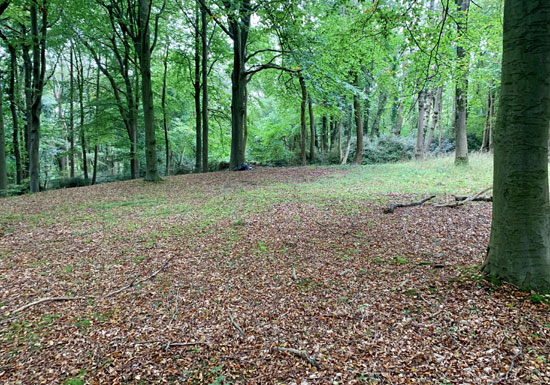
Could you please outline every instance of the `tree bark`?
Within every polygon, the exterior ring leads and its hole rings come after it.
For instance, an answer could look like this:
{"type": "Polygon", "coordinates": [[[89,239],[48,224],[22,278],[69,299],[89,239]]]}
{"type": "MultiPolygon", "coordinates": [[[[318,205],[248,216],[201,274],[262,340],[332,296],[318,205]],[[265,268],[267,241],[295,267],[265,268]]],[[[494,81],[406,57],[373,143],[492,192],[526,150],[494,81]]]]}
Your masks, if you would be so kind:
{"type": "Polygon", "coordinates": [[[84,75],[84,69],[81,52],[78,49],[75,53],[77,76],[77,83],[79,103],[79,117],[80,115],[79,128],[80,140],[82,155],[82,169],[84,178],[87,183],[89,180],[88,169],[87,152],[87,148],[85,130],[85,121],[84,98],[84,88],[85,84],[84,75]]]}
{"type": "Polygon", "coordinates": [[[194,32],[194,79],[193,83],[194,89],[194,94],[196,126],[195,151],[195,172],[201,172],[202,168],[202,125],[201,102],[201,73],[201,57],[200,50],[201,46],[200,41],[200,5],[198,0],[195,7],[194,32]]]}
{"type": "MultiPolygon", "coordinates": [[[[24,87],[25,115],[24,133],[23,131],[25,152],[24,163],[24,178],[30,176],[30,162],[29,158],[30,150],[30,128],[31,122],[32,94],[32,63],[30,55],[30,45],[26,44],[22,44],[23,69],[24,73],[24,87]]],[[[25,31],[23,27],[23,32],[25,31]]]]}
{"type": "Polygon", "coordinates": [[[70,51],[69,56],[70,56],[69,65],[69,126],[68,138],[69,142],[69,156],[70,178],[75,178],[74,143],[74,49],[72,43],[69,50],[70,51]]]}
{"type": "Polygon", "coordinates": [[[383,91],[381,91],[378,104],[377,110],[375,115],[370,133],[370,137],[379,136],[379,124],[387,102],[387,94],[383,91]]]}
{"type": "Polygon", "coordinates": [[[426,92],[422,89],[418,94],[418,111],[417,134],[417,141],[416,146],[415,157],[418,161],[423,158],[424,150],[424,128],[426,109],[425,110],[426,92]]]}
{"type": "Polygon", "coordinates": [[[442,88],[441,86],[437,88],[435,98],[434,96],[433,114],[431,123],[425,148],[424,149],[424,157],[429,154],[431,145],[436,127],[439,121],[440,116],[441,112],[442,96],[442,88]]]}
{"type": "Polygon", "coordinates": [[[310,95],[308,98],[308,105],[310,136],[310,142],[309,155],[310,163],[314,163],[315,153],[315,139],[316,135],[315,131],[314,116],[313,107],[311,97],[310,95]]]}
{"type": "Polygon", "coordinates": [[[168,131],[167,118],[166,102],[167,80],[169,47],[167,45],[163,61],[163,81],[161,97],[161,104],[163,116],[163,125],[165,144],[165,176],[169,175],[170,156],[170,152],[168,131]]]}
{"type": "Polygon", "coordinates": [[[7,174],[6,162],[5,141],[5,131],[3,115],[3,80],[0,74],[0,196],[5,196],[7,193],[7,185],[8,181],[7,174]]]}
{"type": "MultiPolygon", "coordinates": [[[[208,25],[206,8],[201,7],[201,29],[202,51],[202,130],[202,171],[205,173],[209,171],[209,163],[208,159],[209,151],[208,147],[209,145],[208,137],[209,133],[209,119],[208,106],[209,102],[208,85],[208,49],[209,51],[208,42],[207,29],[208,25]]],[[[246,143],[246,137],[245,139],[245,145],[246,143]]]]}
{"type": "Polygon", "coordinates": [[[139,9],[138,20],[140,41],[139,50],[140,59],[142,102],[144,116],[145,136],[146,174],[145,181],[156,181],[160,180],[160,176],[158,172],[158,165],[156,149],[155,124],[154,123],[154,108],[151,73],[151,55],[150,34],[149,21],[152,3],[152,0],[139,0],[139,9]]]}
{"type": "Polygon", "coordinates": [[[9,44],[10,60],[10,76],[8,94],[10,105],[10,109],[13,125],[13,149],[16,165],[16,182],[19,186],[22,182],[22,170],[21,153],[19,139],[19,122],[17,110],[16,95],[17,62],[17,52],[15,47],[13,44],[9,44]]]}
{"type": "Polygon", "coordinates": [[[304,77],[300,75],[299,80],[301,91],[301,98],[300,121],[300,128],[301,126],[300,135],[301,164],[304,166],[307,164],[306,151],[306,138],[307,134],[306,127],[306,118],[305,116],[306,112],[307,94],[305,82],[304,77]]]}
{"type": "Polygon", "coordinates": [[[343,112],[341,108],[340,112],[338,126],[337,140],[338,154],[339,163],[343,162],[342,161],[343,156],[342,149],[342,139],[343,119],[343,112]]]}
{"type": "Polygon", "coordinates": [[[466,22],[469,8],[470,0],[455,0],[462,19],[457,24],[458,40],[459,42],[457,46],[458,72],[455,97],[456,101],[455,133],[456,137],[455,164],[464,164],[468,163],[468,149],[466,124],[467,116],[468,75],[468,55],[461,42],[467,29],[466,22]]]}
{"type": "MultiPolygon", "coordinates": [[[[354,163],[360,165],[362,162],[364,148],[363,143],[363,128],[362,123],[363,125],[362,117],[360,100],[359,99],[359,95],[354,94],[353,98],[354,112],[355,116],[356,134],[357,138],[356,151],[356,155],[354,163]]],[[[358,78],[355,74],[355,84],[358,85],[358,78]]]]}
{"type": "Polygon", "coordinates": [[[403,117],[404,103],[401,101],[398,108],[397,113],[397,119],[396,124],[393,131],[393,135],[400,136],[402,128],[403,121],[403,117]]]}
{"type": "Polygon", "coordinates": [[[550,121],[550,2],[534,0],[506,0],[504,7],[504,24],[501,92],[494,146],[494,185],[491,233],[487,257],[482,270],[492,276],[497,276],[521,288],[544,292],[550,290],[550,211],[548,177],[548,132],[550,121]]]}

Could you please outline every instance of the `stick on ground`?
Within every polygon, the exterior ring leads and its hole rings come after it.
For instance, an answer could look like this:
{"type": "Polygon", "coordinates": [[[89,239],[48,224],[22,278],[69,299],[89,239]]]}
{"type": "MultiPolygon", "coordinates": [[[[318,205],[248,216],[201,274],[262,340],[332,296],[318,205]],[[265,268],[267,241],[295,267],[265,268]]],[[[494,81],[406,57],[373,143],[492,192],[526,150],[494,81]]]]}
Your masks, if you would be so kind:
{"type": "Polygon", "coordinates": [[[281,352],[285,352],[290,353],[304,360],[316,368],[319,369],[319,365],[314,356],[310,356],[307,352],[301,350],[290,348],[279,347],[275,347],[274,350],[281,352]]]}
{"type": "Polygon", "coordinates": [[[418,201],[414,201],[407,203],[397,203],[387,204],[389,205],[385,207],[383,211],[385,214],[392,213],[398,208],[402,207],[406,207],[419,206],[432,199],[436,197],[436,195],[432,195],[418,201]]]}
{"type": "Polygon", "coordinates": [[[493,187],[491,186],[481,191],[462,200],[453,202],[452,203],[442,204],[434,204],[434,207],[448,207],[452,208],[461,206],[468,202],[476,200],[478,198],[488,191],[492,189],[493,187]]]}

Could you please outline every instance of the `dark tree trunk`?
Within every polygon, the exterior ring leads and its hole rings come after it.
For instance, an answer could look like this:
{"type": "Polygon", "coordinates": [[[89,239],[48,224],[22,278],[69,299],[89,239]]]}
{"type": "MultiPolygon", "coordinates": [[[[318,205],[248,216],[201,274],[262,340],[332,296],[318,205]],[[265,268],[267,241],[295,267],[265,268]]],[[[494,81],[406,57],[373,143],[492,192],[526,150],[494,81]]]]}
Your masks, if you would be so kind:
{"type": "Polygon", "coordinates": [[[7,174],[6,162],[5,139],[5,132],[3,113],[3,91],[4,89],[3,80],[0,76],[0,196],[5,196],[7,193],[7,181],[8,183],[7,174]]]}
{"type": "Polygon", "coordinates": [[[163,125],[165,144],[165,176],[169,176],[170,155],[170,151],[168,131],[167,118],[166,102],[167,80],[169,47],[167,45],[166,49],[163,62],[163,82],[161,98],[161,103],[163,115],[163,125]]]}
{"type": "Polygon", "coordinates": [[[383,113],[387,102],[387,95],[383,90],[380,94],[377,110],[375,115],[370,133],[370,137],[379,136],[379,126],[381,119],[383,113]]]}
{"type": "Polygon", "coordinates": [[[82,60],[82,56],[79,51],[75,52],[77,76],[77,82],[79,101],[79,113],[80,117],[79,126],[80,141],[82,154],[82,169],[85,181],[88,182],[89,180],[88,169],[87,152],[87,148],[85,130],[85,121],[84,98],[84,88],[85,84],[84,77],[84,68],[82,60]]]}
{"type": "Polygon", "coordinates": [[[201,172],[202,168],[202,125],[201,102],[201,59],[200,46],[201,48],[200,39],[200,11],[199,9],[200,5],[198,1],[195,7],[194,32],[194,79],[193,83],[194,89],[195,115],[196,120],[195,123],[196,127],[195,150],[195,172],[201,172]]]}
{"type": "Polygon", "coordinates": [[[493,100],[492,92],[493,91],[489,90],[487,100],[487,107],[485,117],[483,134],[481,147],[479,152],[484,152],[489,151],[489,144],[490,128],[491,112],[493,100]]]}
{"type": "Polygon", "coordinates": [[[548,132],[550,121],[550,2],[534,0],[506,0],[504,7],[504,24],[501,92],[494,146],[494,185],[492,223],[488,253],[482,270],[489,275],[500,277],[520,288],[546,292],[550,291],[550,211],[548,173],[548,132]]]}
{"type": "Polygon", "coordinates": [[[466,125],[467,115],[468,76],[468,54],[460,42],[466,31],[466,20],[469,8],[470,0],[455,0],[462,19],[458,23],[457,27],[459,44],[457,46],[458,67],[459,67],[456,85],[456,105],[455,128],[456,142],[455,163],[458,164],[468,163],[468,149],[466,125]]]}
{"type": "Polygon", "coordinates": [[[441,86],[437,88],[435,98],[434,96],[433,115],[430,127],[426,144],[424,150],[424,157],[429,154],[431,145],[436,127],[439,121],[441,115],[442,103],[442,88],[441,86]]]}
{"type": "Polygon", "coordinates": [[[400,136],[402,128],[403,120],[403,116],[404,104],[401,100],[399,106],[397,114],[397,120],[393,131],[393,135],[400,136]]]}
{"type": "MultiPolygon", "coordinates": [[[[321,149],[325,154],[328,150],[328,143],[327,145],[328,139],[328,119],[325,113],[322,117],[321,138],[321,149]]],[[[326,103],[323,103],[323,106],[326,106],[326,103]]]]}
{"type": "Polygon", "coordinates": [[[418,94],[418,111],[417,134],[417,141],[416,145],[415,158],[418,160],[423,158],[424,148],[424,134],[425,126],[424,128],[426,110],[425,106],[426,96],[426,92],[422,89],[418,94]]]}
{"type": "Polygon", "coordinates": [[[308,109],[309,115],[310,137],[310,144],[309,155],[310,163],[314,163],[315,153],[315,139],[316,135],[315,130],[314,115],[312,102],[311,97],[308,97],[308,109]]]}
{"type": "Polygon", "coordinates": [[[95,185],[97,180],[97,174],[98,156],[98,145],[95,145],[94,148],[94,155],[93,168],[91,185],[95,185]]]}
{"type": "Polygon", "coordinates": [[[33,95],[32,84],[32,63],[30,55],[30,45],[24,44],[22,46],[22,52],[24,67],[24,89],[25,111],[25,118],[24,133],[23,131],[25,152],[24,163],[24,178],[30,177],[30,135],[31,115],[33,95]]]}
{"type": "Polygon", "coordinates": [[[71,43],[70,50],[70,60],[69,77],[70,75],[69,84],[69,123],[69,127],[68,138],[70,147],[69,148],[69,155],[70,179],[75,177],[74,144],[74,53],[73,46],[71,43]]]}
{"type": "Polygon", "coordinates": [[[42,96],[45,78],[46,62],[46,57],[45,53],[46,49],[47,11],[47,2],[44,0],[41,7],[42,23],[39,30],[38,13],[38,6],[34,3],[30,4],[31,26],[32,50],[32,101],[30,115],[29,134],[30,138],[29,151],[30,183],[30,189],[32,193],[40,191],[40,163],[39,152],[40,130],[40,122],[42,107],[42,96]]]}
{"type": "Polygon", "coordinates": [[[160,180],[160,176],[158,172],[158,163],[156,149],[156,144],[154,114],[154,106],[151,73],[151,51],[149,22],[152,0],[139,0],[139,10],[138,19],[140,43],[139,48],[141,79],[142,103],[144,116],[145,136],[146,172],[145,181],[156,181],[160,180]]]}
{"type": "Polygon", "coordinates": [[[201,6],[201,29],[202,51],[202,129],[202,171],[206,173],[209,171],[208,164],[208,158],[209,154],[208,147],[209,124],[208,103],[208,56],[207,13],[205,8],[201,6]]]}
{"type": "Polygon", "coordinates": [[[306,151],[306,141],[307,137],[306,124],[306,112],[307,94],[305,82],[304,77],[300,75],[299,80],[301,91],[301,98],[300,121],[300,128],[301,126],[300,135],[301,164],[304,166],[307,164],[306,151]]]}
{"type": "Polygon", "coordinates": [[[10,59],[10,76],[8,94],[13,125],[13,149],[16,165],[16,182],[19,186],[22,182],[22,170],[21,153],[19,139],[19,122],[17,110],[16,95],[17,62],[17,54],[15,46],[11,44],[9,45],[10,59]]]}
{"type": "Polygon", "coordinates": [[[354,95],[353,99],[355,119],[356,131],[357,140],[355,164],[360,165],[362,162],[364,148],[363,147],[363,131],[361,115],[361,106],[358,95],[354,95]]]}

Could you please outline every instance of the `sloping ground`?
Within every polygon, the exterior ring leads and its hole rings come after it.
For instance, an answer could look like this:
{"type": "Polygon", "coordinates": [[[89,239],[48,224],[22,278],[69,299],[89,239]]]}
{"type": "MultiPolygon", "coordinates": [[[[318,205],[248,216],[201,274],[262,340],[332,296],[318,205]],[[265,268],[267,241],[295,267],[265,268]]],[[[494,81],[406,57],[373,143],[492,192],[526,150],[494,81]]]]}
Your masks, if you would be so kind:
{"type": "Polygon", "coordinates": [[[486,186],[490,168],[485,160],[457,172],[442,161],[422,166],[402,165],[350,168],[261,169],[242,173],[218,173],[173,177],[155,185],[134,181],[43,193],[0,201],[0,383],[5,384],[138,384],[161,383],[204,384],[324,384],[372,383],[377,384],[550,384],[550,314],[547,304],[533,302],[530,296],[505,285],[498,287],[481,279],[477,274],[488,240],[491,204],[475,203],[456,209],[439,209],[430,206],[400,209],[394,214],[381,213],[387,200],[412,200],[409,188],[418,193],[472,193],[486,186]],[[70,297],[78,299],[41,303],[15,313],[18,308],[44,297],[70,297]],[[302,356],[284,350],[302,351],[302,356]]]}

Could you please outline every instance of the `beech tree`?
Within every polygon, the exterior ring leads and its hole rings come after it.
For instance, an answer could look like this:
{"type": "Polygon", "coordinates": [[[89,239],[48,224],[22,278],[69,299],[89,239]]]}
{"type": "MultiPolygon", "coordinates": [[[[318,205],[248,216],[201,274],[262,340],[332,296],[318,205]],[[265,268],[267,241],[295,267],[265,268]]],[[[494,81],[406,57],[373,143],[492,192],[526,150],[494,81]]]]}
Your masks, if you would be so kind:
{"type": "Polygon", "coordinates": [[[490,275],[498,276],[519,287],[543,291],[550,291],[550,212],[548,170],[548,129],[550,122],[550,2],[534,0],[506,0],[504,8],[504,36],[500,104],[495,132],[494,151],[494,183],[492,223],[488,253],[482,270],[490,275]]]}

